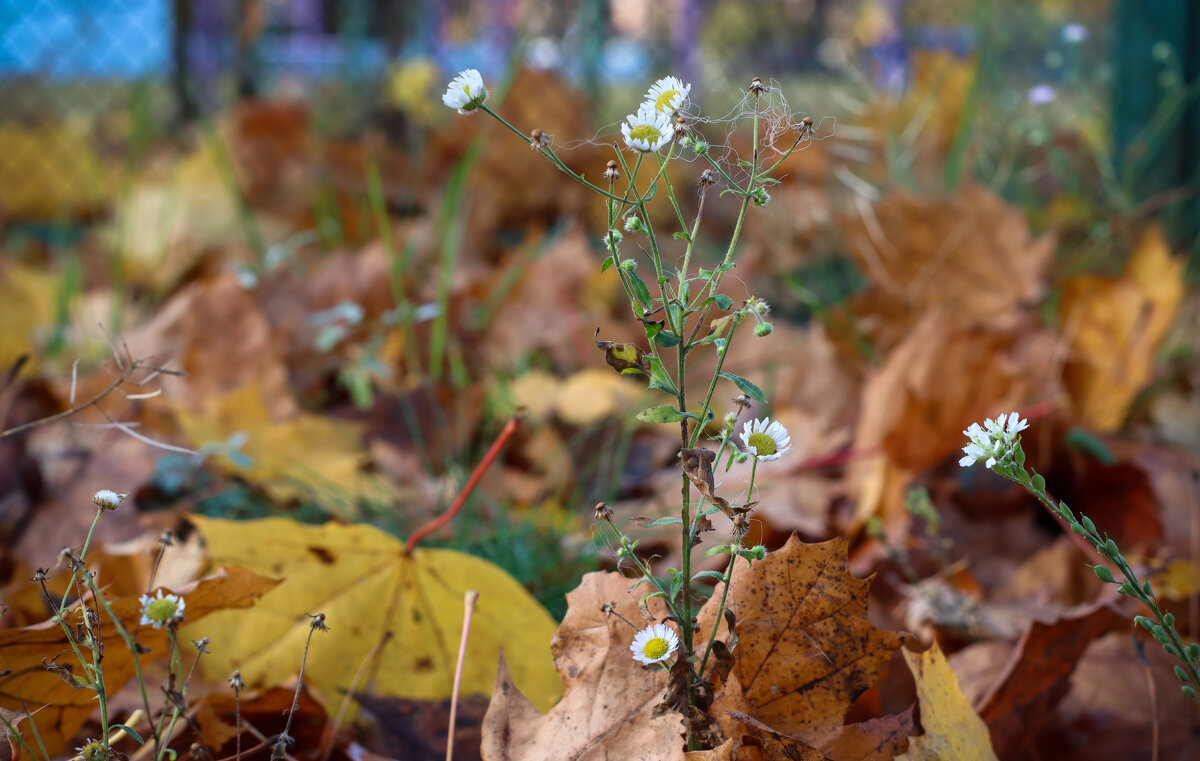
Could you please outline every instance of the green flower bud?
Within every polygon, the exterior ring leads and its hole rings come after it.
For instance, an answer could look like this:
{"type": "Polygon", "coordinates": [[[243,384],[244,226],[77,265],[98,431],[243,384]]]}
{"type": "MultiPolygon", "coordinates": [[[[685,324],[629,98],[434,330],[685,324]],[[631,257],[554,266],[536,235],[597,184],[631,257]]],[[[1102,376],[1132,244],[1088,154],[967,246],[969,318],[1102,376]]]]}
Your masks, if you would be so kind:
{"type": "Polygon", "coordinates": [[[767,322],[761,322],[755,325],[754,332],[757,337],[764,337],[772,333],[773,327],[771,323],[767,322]]]}
{"type": "Polygon", "coordinates": [[[1114,578],[1110,570],[1104,566],[1098,565],[1093,567],[1093,570],[1096,576],[1103,582],[1108,583],[1114,583],[1114,578]]]}

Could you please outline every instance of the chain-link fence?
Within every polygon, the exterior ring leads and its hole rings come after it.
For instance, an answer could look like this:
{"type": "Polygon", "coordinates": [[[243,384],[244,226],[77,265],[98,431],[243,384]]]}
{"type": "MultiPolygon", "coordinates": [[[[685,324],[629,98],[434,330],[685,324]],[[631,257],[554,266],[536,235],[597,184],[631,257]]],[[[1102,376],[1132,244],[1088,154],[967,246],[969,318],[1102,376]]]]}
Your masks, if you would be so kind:
{"type": "MultiPolygon", "coordinates": [[[[923,89],[927,101],[893,123],[864,125],[870,138],[885,146],[940,120],[966,126],[982,173],[1020,172],[1024,159],[1067,139],[1079,141],[1080,153],[1111,152],[1127,132],[1114,131],[1109,97],[1126,61],[1111,52],[1143,54],[1154,41],[1129,46],[1108,2],[1013,2],[998,8],[982,0],[786,0],[752,4],[737,0],[573,0],[444,0],[3,0],[0,14],[0,215],[9,225],[87,220],[108,214],[123,184],[161,159],[165,149],[244,102],[302,103],[307,127],[322,136],[353,139],[436,119],[437,97],[446,78],[462,68],[477,67],[494,82],[520,66],[552,71],[587,94],[595,124],[618,120],[648,81],[666,72],[676,73],[723,106],[732,105],[752,74],[773,78],[804,113],[836,117],[853,144],[871,104],[923,89]]],[[[1177,46],[1154,52],[1157,70],[1175,73],[1175,91],[1187,88],[1195,54],[1177,46]]],[[[1171,82],[1146,85],[1159,98],[1171,97],[1171,82]]]]}

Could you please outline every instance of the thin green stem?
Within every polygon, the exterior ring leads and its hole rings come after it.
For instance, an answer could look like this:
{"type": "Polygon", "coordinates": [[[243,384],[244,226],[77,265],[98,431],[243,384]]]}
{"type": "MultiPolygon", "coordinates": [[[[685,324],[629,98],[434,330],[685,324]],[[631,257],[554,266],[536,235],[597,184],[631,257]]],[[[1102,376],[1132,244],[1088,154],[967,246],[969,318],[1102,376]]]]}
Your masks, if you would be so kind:
{"type": "MultiPolygon", "coordinates": [[[[699,678],[703,677],[709,657],[721,623],[723,619],[729,590],[732,583],[732,577],[742,538],[742,534],[735,530],[735,537],[731,547],[732,551],[725,575],[721,598],[716,614],[712,633],[708,639],[698,673],[699,678]]],[[[754,457],[746,502],[750,504],[755,483],[758,458],[754,457]]]]}
{"type": "MultiPolygon", "coordinates": [[[[543,147],[539,152],[546,157],[561,171],[576,181],[608,198],[620,201],[620,197],[614,195],[595,185],[570,169],[557,156],[551,149],[543,147]]],[[[478,107],[497,120],[525,142],[527,143],[531,139],[485,104],[478,107]]]]}
{"type": "MultiPolygon", "coordinates": [[[[724,362],[732,343],[732,339],[738,326],[735,321],[730,327],[724,350],[718,352],[717,364],[709,384],[707,392],[699,413],[701,421],[706,419],[715,390],[724,362]]],[[[688,447],[694,447],[703,428],[702,424],[697,426],[693,431],[688,447]]]]}
{"type": "MultiPolygon", "coordinates": [[[[24,736],[10,720],[5,716],[3,712],[0,712],[0,718],[7,730],[9,737],[15,737],[24,749],[28,752],[31,757],[38,758],[38,756],[25,740],[24,736]]],[[[26,708],[26,717],[32,727],[36,731],[36,727],[31,716],[26,708]]],[[[44,761],[49,761],[49,757],[43,746],[41,759],[44,761]]]]}
{"type": "Polygon", "coordinates": [[[109,602],[100,592],[94,581],[89,575],[89,586],[94,597],[104,609],[132,655],[137,680],[143,705],[155,744],[156,749],[159,744],[159,737],[158,730],[153,721],[144,677],[140,660],[140,653],[133,637],[121,621],[115,614],[109,602]]]}

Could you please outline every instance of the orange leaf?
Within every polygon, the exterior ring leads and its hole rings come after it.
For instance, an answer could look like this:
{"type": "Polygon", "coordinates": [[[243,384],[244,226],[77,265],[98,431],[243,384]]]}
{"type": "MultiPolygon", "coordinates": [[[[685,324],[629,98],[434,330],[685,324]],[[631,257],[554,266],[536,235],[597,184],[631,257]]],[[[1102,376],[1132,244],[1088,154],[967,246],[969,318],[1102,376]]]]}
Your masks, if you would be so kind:
{"type": "MultiPolygon", "coordinates": [[[[58,657],[56,664],[66,666],[75,660],[68,640],[60,625],[51,620],[36,625],[0,632],[0,662],[9,673],[0,678],[0,708],[23,713],[22,701],[34,715],[34,721],[48,752],[53,756],[62,750],[97,707],[94,693],[85,688],[77,690],[43,667],[43,661],[58,657]]],[[[216,574],[174,591],[185,599],[187,621],[194,622],[218,610],[249,606],[279,583],[240,567],[232,566],[216,574]]],[[[105,645],[103,668],[106,689],[110,695],[120,690],[135,674],[134,658],[115,630],[109,617],[101,613],[101,630],[105,645]]],[[[138,626],[142,606],[136,595],[109,600],[114,613],[140,644],[149,648],[143,663],[166,654],[167,637],[165,631],[138,626]]],[[[205,632],[212,639],[214,651],[220,649],[221,631],[205,632]]],[[[72,625],[79,619],[76,607],[67,616],[72,625]]],[[[75,672],[80,673],[79,663],[74,663],[75,672]]]]}
{"type": "MultiPolygon", "coordinates": [[[[867,619],[867,594],[871,581],[856,579],[847,570],[847,542],[843,537],[819,544],[804,544],[793,535],[784,547],[749,568],[736,568],[726,604],[736,614],[738,639],[734,672],[742,688],[744,711],[776,731],[811,744],[842,726],[846,712],[858,696],[875,682],[884,665],[905,638],[903,634],[876,629],[867,619]]],[[[698,616],[701,633],[712,632],[721,593],[720,586],[698,616]]]]}

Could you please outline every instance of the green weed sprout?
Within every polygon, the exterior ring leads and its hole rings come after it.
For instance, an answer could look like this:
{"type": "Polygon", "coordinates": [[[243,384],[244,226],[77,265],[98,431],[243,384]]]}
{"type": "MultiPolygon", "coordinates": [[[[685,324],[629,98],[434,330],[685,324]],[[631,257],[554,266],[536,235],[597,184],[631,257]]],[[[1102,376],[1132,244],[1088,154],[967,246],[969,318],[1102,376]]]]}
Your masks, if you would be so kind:
{"type": "Polygon", "coordinates": [[[617,274],[648,348],[629,341],[595,340],[608,365],[619,373],[642,376],[650,389],[666,394],[672,400],[636,414],[641,422],[679,425],[681,482],[679,515],[655,519],[649,526],[679,525],[682,569],[669,569],[668,578],[656,577],[637,551],[638,542],[616,527],[612,512],[602,503],[596,506],[596,518],[613,533],[619,565],[634,567],[649,591],[641,598],[643,615],[652,625],[640,627],[631,647],[634,657],[651,668],[669,669],[673,677],[665,703],[689,716],[689,747],[697,748],[705,727],[695,723],[712,702],[709,657],[727,655],[737,641],[717,642],[720,621],[736,622],[724,603],[738,556],[750,563],[766,556],[765,547],[744,547],[758,465],[778,459],[792,449],[789,435],[781,423],[765,418],[743,422],[738,445],[733,439],[739,416],[753,402],[768,404],[767,396],[752,381],[723,369],[729,347],[743,325],[753,325],[752,334],[761,338],[772,334],[767,302],[751,297],[738,304],[720,289],[735,260],[747,212],[770,202],[768,188],[780,181],[771,175],[796,150],[814,138],[813,119],[793,117],[779,90],[754,78],[745,91],[738,118],[751,122],[752,152],[748,159],[738,157],[731,146],[712,147],[704,138],[703,127],[716,121],[704,117],[691,97],[691,86],[669,75],[651,85],[639,107],[620,124],[620,139],[612,141],[613,156],[595,182],[570,169],[557,154],[553,138],[540,128],[524,131],[508,122],[487,104],[489,92],[479,72],[470,68],[451,80],[442,99],[461,114],[483,113],[491,117],[556,168],[603,199],[608,214],[601,270],[617,274]],[[738,213],[722,259],[708,267],[692,267],[704,212],[714,197],[737,202],[738,213]],[[708,516],[721,512],[733,522],[733,541],[708,549],[704,555],[729,555],[725,570],[692,572],[692,553],[701,541],[700,534],[714,528],[708,516]],[[734,503],[719,494],[713,465],[724,462],[726,472],[735,461],[753,463],[743,502],[734,503]],[[704,579],[723,583],[714,629],[701,634],[693,614],[698,608],[697,582],[704,579]],[[689,223],[667,169],[680,160],[695,168],[696,213],[689,223]],[[716,450],[701,445],[700,438],[718,418],[712,404],[719,381],[734,385],[737,395],[717,431],[709,436],[716,450]],[[689,358],[708,350],[716,353],[715,371],[701,380],[698,405],[688,367],[689,358]],[[666,200],[674,214],[670,237],[656,229],[648,204],[666,200]],[[655,621],[644,604],[654,597],[663,598],[670,613],[665,622],[655,621]],[[644,280],[637,269],[648,262],[653,276],[644,280]]]}
{"type": "Polygon", "coordinates": [[[1082,513],[1077,517],[1063,501],[1055,502],[1047,493],[1044,477],[1036,472],[1030,473],[1025,466],[1025,455],[1021,446],[1019,433],[1028,427],[1028,423],[1014,412],[980,424],[974,422],[964,433],[969,439],[959,463],[966,468],[982,460],[992,471],[1025,487],[1047,508],[1065,522],[1071,530],[1093,544],[1097,553],[1116,567],[1122,577],[1119,581],[1105,564],[1093,566],[1093,571],[1101,581],[1118,585],[1118,593],[1141,602],[1150,611],[1151,616],[1135,616],[1134,621],[1160,643],[1167,654],[1178,661],[1174,668],[1183,692],[1194,701],[1200,702],[1200,643],[1185,644],[1175,627],[1175,618],[1172,613],[1162,611],[1149,579],[1141,580],[1120,551],[1115,541],[1099,532],[1091,519],[1082,513]]]}

